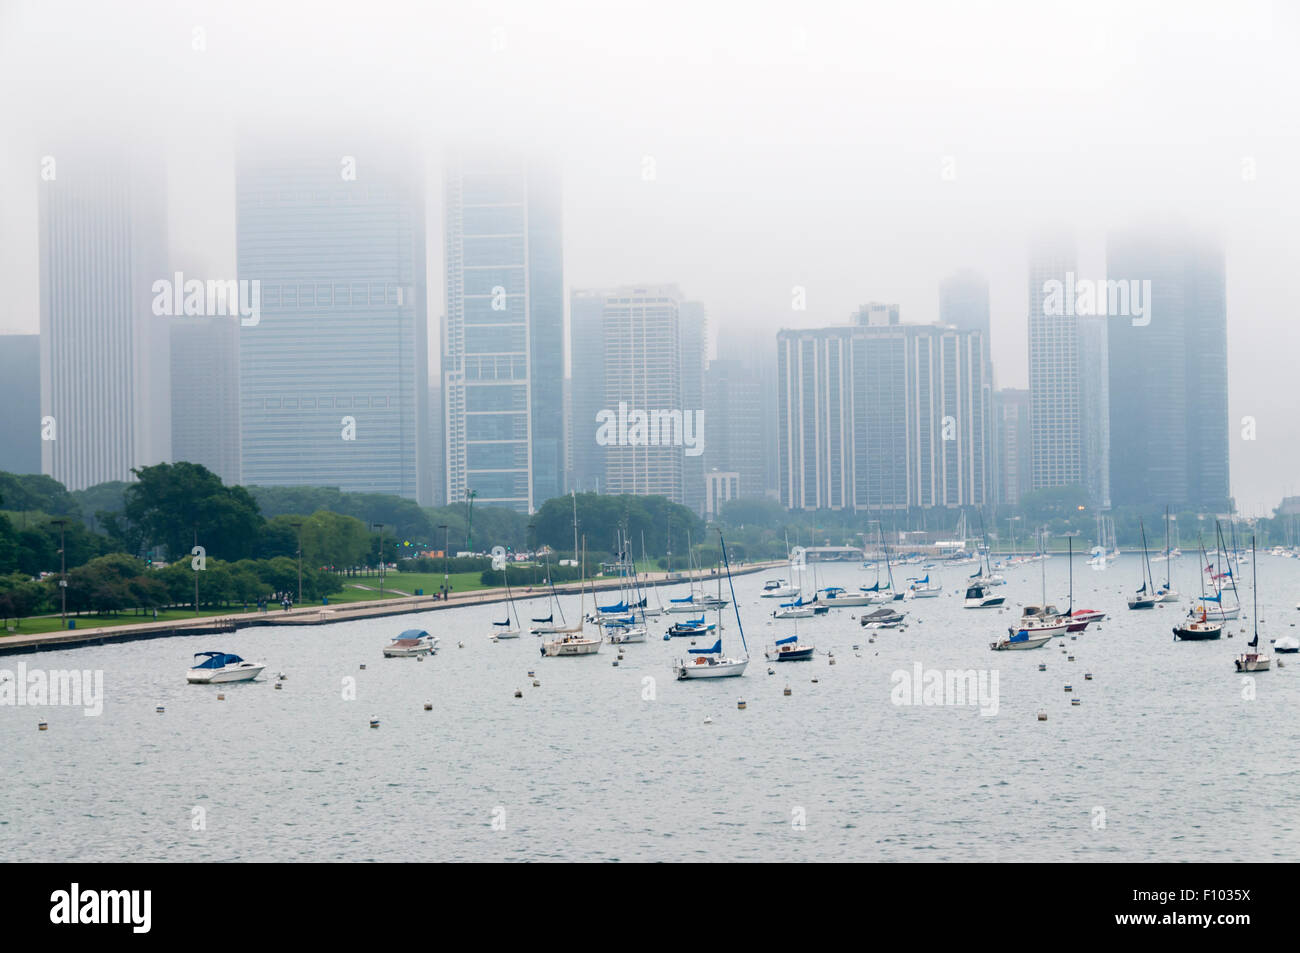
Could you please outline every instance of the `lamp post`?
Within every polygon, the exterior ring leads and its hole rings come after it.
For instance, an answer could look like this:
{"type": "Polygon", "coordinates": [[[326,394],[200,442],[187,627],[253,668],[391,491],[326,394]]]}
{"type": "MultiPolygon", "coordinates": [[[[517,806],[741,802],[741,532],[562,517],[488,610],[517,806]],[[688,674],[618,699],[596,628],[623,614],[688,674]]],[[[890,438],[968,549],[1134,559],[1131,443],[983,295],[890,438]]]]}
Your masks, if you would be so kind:
{"type": "Polygon", "coordinates": [[[386,563],[383,544],[384,538],[383,533],[385,524],[381,523],[371,523],[371,529],[378,527],[380,535],[379,548],[380,570],[380,596],[382,600],[384,592],[384,586],[386,563]]]}
{"type": "Polygon", "coordinates": [[[441,524],[437,527],[444,530],[444,570],[443,599],[446,600],[449,592],[449,576],[448,572],[449,556],[448,548],[449,546],[449,524],[441,524]]]}
{"type": "Polygon", "coordinates": [[[60,528],[60,544],[59,551],[61,562],[61,576],[59,585],[61,593],[61,611],[63,628],[67,629],[66,594],[67,584],[66,573],[65,532],[67,519],[59,518],[50,521],[60,528]]]}
{"type": "Polygon", "coordinates": [[[298,583],[298,602],[302,603],[302,558],[301,529],[304,522],[300,519],[291,521],[291,525],[296,529],[297,549],[296,553],[297,559],[298,583]]]}

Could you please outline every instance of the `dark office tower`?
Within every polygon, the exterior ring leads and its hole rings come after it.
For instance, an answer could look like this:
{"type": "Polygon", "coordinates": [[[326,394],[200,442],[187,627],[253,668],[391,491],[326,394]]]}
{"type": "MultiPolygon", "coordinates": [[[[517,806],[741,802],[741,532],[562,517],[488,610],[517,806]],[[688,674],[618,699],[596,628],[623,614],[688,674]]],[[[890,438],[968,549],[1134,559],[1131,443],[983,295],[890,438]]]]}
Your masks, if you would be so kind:
{"type": "Polygon", "coordinates": [[[436,378],[429,383],[429,412],[428,419],[430,431],[430,452],[429,467],[432,478],[431,506],[446,506],[445,487],[445,439],[444,435],[445,419],[442,406],[443,396],[441,381],[436,378]]]}
{"type": "Polygon", "coordinates": [[[997,424],[999,466],[998,503],[1008,506],[1017,506],[1022,496],[1030,491],[1031,462],[1029,412],[1030,403],[1028,390],[1002,389],[994,392],[995,417],[997,424]]]}
{"type": "Polygon", "coordinates": [[[1130,301],[1145,280],[1151,283],[1146,315],[1113,317],[1109,322],[1110,491],[1114,505],[1184,505],[1222,508],[1229,498],[1225,257],[1221,244],[1177,224],[1130,229],[1113,233],[1107,241],[1107,282],[1127,285],[1130,301]]]}
{"type": "Polygon", "coordinates": [[[147,148],[134,153],[122,146],[81,144],[49,149],[55,164],[40,186],[41,416],[50,418],[52,439],[42,439],[42,470],[73,491],[103,482],[131,480],[131,468],[165,462],[170,452],[168,319],[154,314],[154,282],[169,280],[166,229],[166,176],[147,148]]]}
{"type": "Polygon", "coordinates": [[[605,374],[604,313],[606,291],[600,290],[573,290],[570,301],[571,383],[570,409],[571,475],[567,489],[583,492],[598,492],[605,487],[605,449],[596,442],[598,427],[597,414],[606,407],[605,374]]]}
{"type": "Polygon", "coordinates": [[[0,471],[24,474],[37,474],[41,472],[40,379],[40,335],[0,335],[0,415],[0,471]]]}
{"type": "Polygon", "coordinates": [[[346,144],[321,142],[280,146],[249,139],[241,155],[237,178],[237,251],[239,280],[260,282],[261,319],[254,324],[241,320],[240,337],[242,483],[265,485],[319,485],[405,496],[426,504],[431,498],[428,464],[427,333],[423,169],[414,149],[399,144],[385,145],[368,136],[348,136],[346,144]]]}
{"type": "Polygon", "coordinates": [[[1049,294],[1049,282],[1073,289],[1078,269],[1074,237],[1057,232],[1041,234],[1030,244],[1028,298],[1030,412],[1031,434],[1031,488],[1084,485],[1084,458],[1080,384],[1078,320],[1072,307],[1056,307],[1063,298],[1049,294]]]}
{"type": "MultiPolygon", "coordinates": [[[[762,383],[754,367],[744,359],[721,356],[709,363],[705,376],[705,447],[703,457],[706,473],[716,471],[736,474],[735,488],[728,498],[762,498],[765,492],[766,464],[763,453],[762,428],[765,412],[762,383]]],[[[724,354],[724,342],[719,340],[719,355],[724,354]]]]}
{"type": "Polygon", "coordinates": [[[471,491],[480,503],[508,506],[528,513],[561,492],[565,454],[563,449],[564,405],[563,285],[559,174],[550,166],[500,154],[452,155],[445,173],[446,318],[443,331],[444,412],[446,416],[446,482],[449,503],[463,502],[471,491]]]}
{"type": "MultiPolygon", "coordinates": [[[[682,302],[679,323],[681,366],[681,406],[684,411],[701,411],[704,406],[704,390],[703,381],[708,349],[708,327],[707,310],[702,302],[682,302]]],[[[682,502],[698,514],[704,512],[705,484],[704,455],[684,457],[682,465],[682,502]]],[[[707,428],[707,413],[704,422],[707,428]]]]}
{"type": "Polygon", "coordinates": [[[963,269],[942,280],[939,287],[939,323],[951,325],[963,330],[978,330],[982,332],[987,343],[989,339],[990,324],[989,285],[985,277],[973,271],[963,269]]]}
{"type": "Polygon", "coordinates": [[[171,318],[171,393],[172,460],[202,464],[229,485],[241,480],[238,376],[239,318],[230,316],[180,317],[171,318]]]}

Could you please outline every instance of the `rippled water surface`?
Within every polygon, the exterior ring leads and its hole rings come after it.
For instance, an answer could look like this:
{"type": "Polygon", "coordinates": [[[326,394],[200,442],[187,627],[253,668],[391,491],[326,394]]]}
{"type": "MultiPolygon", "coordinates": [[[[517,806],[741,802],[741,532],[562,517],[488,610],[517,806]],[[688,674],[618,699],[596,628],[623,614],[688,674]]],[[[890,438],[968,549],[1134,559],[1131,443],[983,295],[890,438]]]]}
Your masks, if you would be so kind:
{"type": "MultiPolygon", "coordinates": [[[[685,640],[661,641],[667,622],[653,621],[651,641],[626,647],[623,663],[611,645],[592,658],[542,659],[536,637],[493,643],[489,623],[502,609],[486,606],[326,626],[246,629],[238,633],[0,657],[0,667],[103,669],[106,700],[100,718],[67,708],[0,707],[0,855],[9,860],[611,860],[1300,860],[1296,814],[1300,659],[1256,677],[1254,698],[1231,664],[1251,621],[1232,623],[1233,640],[1175,644],[1170,628],[1184,609],[1128,612],[1123,601],[1140,577],[1136,558],[1128,557],[1099,573],[1076,558],[1074,604],[1112,612],[1109,621],[1030,652],[992,653],[988,645],[1028,603],[1040,602],[1040,564],[1007,570],[1008,612],[963,610],[957,590],[971,567],[948,568],[943,597],[906,603],[911,627],[870,637],[848,608],[798,627],[819,651],[813,662],[778,664],[770,676],[761,648],[794,628],[768,619],[774,602],[757,598],[764,575],[735,578],[752,661],[744,678],[677,683],[668,668],[685,640]],[[923,669],[982,669],[997,673],[998,712],[986,717],[975,707],[894,705],[891,674],[923,669]],[[188,686],[183,677],[193,651],[232,651],[288,675],[280,691],[270,677],[247,685],[188,686]],[[431,660],[382,660],[379,650],[393,634],[414,625],[442,635],[442,650],[431,660]],[[345,679],[355,679],[357,700],[344,700],[345,679]]],[[[1261,555],[1261,616],[1266,638],[1297,634],[1300,562],[1261,555]]],[[[819,568],[819,584],[869,585],[875,574],[844,565],[819,568]]],[[[1067,559],[1046,561],[1049,600],[1065,606],[1067,559]]],[[[1196,583],[1195,556],[1175,562],[1175,584],[1187,592],[1196,583]]],[[[733,616],[727,614],[726,648],[739,648],[733,616]]]]}

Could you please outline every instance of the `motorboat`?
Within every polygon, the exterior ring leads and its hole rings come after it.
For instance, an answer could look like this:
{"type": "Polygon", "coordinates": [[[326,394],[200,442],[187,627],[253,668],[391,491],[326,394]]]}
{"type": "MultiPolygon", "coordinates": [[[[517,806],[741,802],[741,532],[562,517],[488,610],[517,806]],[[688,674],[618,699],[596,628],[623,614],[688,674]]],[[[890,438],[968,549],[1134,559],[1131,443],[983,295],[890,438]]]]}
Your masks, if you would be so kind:
{"type": "Polygon", "coordinates": [[[1274,652],[1281,654],[1294,654],[1300,651],[1300,640],[1290,636],[1285,636],[1272,641],[1274,652]]]}
{"type": "Polygon", "coordinates": [[[799,595],[799,588],[789,585],[785,579],[769,580],[765,582],[761,596],[763,598],[789,598],[799,595]]]}
{"type": "Polygon", "coordinates": [[[1006,601],[1006,596],[992,596],[984,585],[972,584],[967,589],[964,600],[963,608],[970,609],[994,608],[1003,606],[1006,601]]]}
{"type": "Polygon", "coordinates": [[[384,647],[383,656],[387,658],[414,657],[436,654],[439,639],[423,630],[408,629],[393,638],[389,645],[384,647]]]}
{"type": "Polygon", "coordinates": [[[599,652],[602,641],[598,638],[590,638],[581,633],[572,633],[558,636],[552,640],[543,643],[540,650],[543,657],[563,657],[595,654],[599,652]]]}
{"type": "Polygon", "coordinates": [[[236,655],[220,652],[211,651],[196,653],[194,658],[206,660],[193,666],[187,673],[187,682],[191,684],[230,683],[254,680],[266,667],[264,663],[249,662],[236,655]]]}
{"type": "Polygon", "coordinates": [[[865,606],[873,604],[871,597],[865,594],[859,595],[849,593],[841,587],[829,587],[820,591],[817,601],[826,606],[836,608],[841,608],[865,606]]]}
{"type": "Polygon", "coordinates": [[[714,623],[707,623],[702,615],[700,618],[679,623],[675,623],[669,627],[665,636],[665,640],[672,638],[685,637],[693,637],[705,635],[715,630],[716,626],[714,623]]]}
{"type": "Polygon", "coordinates": [[[991,650],[1026,650],[1040,647],[1052,639],[1052,635],[1041,632],[1033,632],[1024,628],[1017,629],[1012,628],[1007,636],[990,644],[991,650]]]}
{"type": "Polygon", "coordinates": [[[864,613],[859,620],[861,626],[874,629],[883,628],[897,628],[902,625],[906,614],[898,612],[892,608],[882,607],[870,613],[864,613]]]}

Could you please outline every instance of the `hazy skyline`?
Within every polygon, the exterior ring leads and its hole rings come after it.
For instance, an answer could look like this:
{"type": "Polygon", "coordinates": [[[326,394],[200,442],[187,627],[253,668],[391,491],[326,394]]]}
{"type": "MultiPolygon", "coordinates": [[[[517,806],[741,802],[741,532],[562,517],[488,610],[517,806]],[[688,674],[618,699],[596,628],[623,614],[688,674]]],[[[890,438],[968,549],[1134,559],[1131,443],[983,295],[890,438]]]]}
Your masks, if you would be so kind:
{"type": "Polygon", "coordinates": [[[36,333],[39,323],[37,208],[41,158],[67,142],[109,134],[166,154],[171,261],[195,277],[235,277],[234,174],[237,136],[255,130],[357,129],[356,154],[365,155],[369,128],[397,128],[423,141],[429,171],[427,229],[430,339],[442,317],[441,159],[448,146],[498,140],[557,158],[564,172],[565,303],[570,289],[670,282],[708,306],[711,336],[740,329],[767,336],[774,354],[777,329],[841,324],[865,300],[898,302],[905,324],[937,320],[939,280],[961,267],[980,271],[990,282],[992,355],[999,387],[1027,386],[1027,242],[1041,225],[1063,225],[1078,232],[1081,275],[1103,278],[1106,231],[1170,215],[1221,233],[1227,262],[1232,488],[1242,512],[1258,516],[1300,485],[1300,423],[1290,411],[1292,357],[1287,316],[1300,302],[1289,273],[1300,256],[1297,97],[1297,13],[1287,4],[1101,3],[1073,9],[1019,2],[975,9],[955,2],[873,10],[850,4],[486,4],[473,8],[391,3],[131,4],[0,2],[0,79],[12,93],[2,107],[0,268],[9,292],[0,311],[0,332],[36,333]],[[1256,418],[1257,440],[1240,439],[1244,416],[1256,418]],[[807,310],[791,309],[794,286],[806,288],[807,310]]]}

